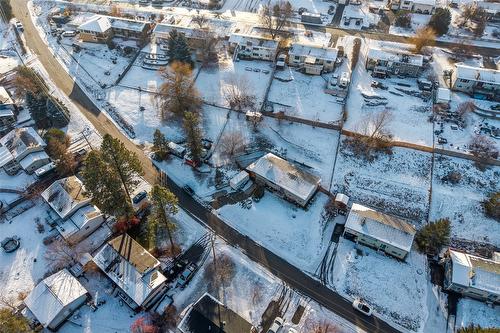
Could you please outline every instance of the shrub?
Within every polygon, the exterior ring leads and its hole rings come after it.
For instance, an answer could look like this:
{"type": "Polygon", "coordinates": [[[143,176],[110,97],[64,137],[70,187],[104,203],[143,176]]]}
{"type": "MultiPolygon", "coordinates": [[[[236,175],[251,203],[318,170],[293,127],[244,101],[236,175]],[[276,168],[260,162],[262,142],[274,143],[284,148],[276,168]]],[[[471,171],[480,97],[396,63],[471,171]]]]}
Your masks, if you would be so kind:
{"type": "Polygon", "coordinates": [[[436,255],[440,251],[442,247],[449,244],[450,238],[450,221],[446,218],[442,218],[444,219],[439,219],[433,222],[430,222],[419,230],[416,235],[415,240],[417,247],[420,252],[425,253],[429,255],[436,255]]]}
{"type": "Polygon", "coordinates": [[[494,192],[489,195],[488,199],[483,202],[483,206],[485,210],[486,215],[498,221],[500,221],[500,192],[494,192]]]}

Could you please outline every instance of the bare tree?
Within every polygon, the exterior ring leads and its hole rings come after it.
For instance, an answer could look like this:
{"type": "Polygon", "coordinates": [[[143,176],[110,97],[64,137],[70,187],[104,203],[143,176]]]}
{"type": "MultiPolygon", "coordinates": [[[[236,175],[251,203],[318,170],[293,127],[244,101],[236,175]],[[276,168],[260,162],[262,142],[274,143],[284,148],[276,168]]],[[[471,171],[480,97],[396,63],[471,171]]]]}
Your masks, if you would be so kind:
{"type": "Polygon", "coordinates": [[[412,44],[414,45],[415,49],[416,52],[420,53],[425,46],[430,46],[434,44],[435,43],[436,35],[435,31],[431,28],[429,27],[425,27],[418,30],[417,31],[414,37],[411,38],[412,44]]]}
{"type": "Polygon", "coordinates": [[[68,266],[76,264],[77,261],[81,255],[84,251],[84,250],[68,244],[63,239],[57,239],[48,245],[44,256],[50,266],[51,270],[58,270],[68,266]]]}
{"type": "Polygon", "coordinates": [[[475,110],[476,106],[474,102],[469,100],[469,101],[464,102],[459,104],[456,109],[456,111],[455,111],[458,117],[465,123],[466,116],[470,113],[475,110]]]}
{"type": "Polygon", "coordinates": [[[270,34],[272,39],[274,39],[282,32],[284,27],[293,14],[293,9],[290,3],[291,2],[279,0],[272,5],[270,0],[266,5],[263,6],[259,15],[259,19],[261,24],[268,30],[270,34]]]}
{"type": "Polygon", "coordinates": [[[388,108],[383,111],[378,113],[373,113],[363,118],[356,128],[357,134],[346,141],[348,143],[355,154],[362,155],[369,160],[375,159],[375,153],[382,151],[390,151],[392,136],[388,128],[390,123],[392,120],[392,113],[388,108]]]}
{"type": "Polygon", "coordinates": [[[490,158],[494,159],[498,158],[499,153],[496,147],[494,142],[489,138],[483,135],[476,135],[470,140],[469,144],[469,148],[473,156],[480,158],[479,159],[476,164],[478,167],[483,168],[485,160],[490,158]]]}
{"type": "Polygon", "coordinates": [[[244,147],[245,142],[241,132],[236,131],[232,131],[223,135],[221,139],[221,146],[224,153],[230,158],[234,157],[234,155],[242,151],[244,147]]]}
{"type": "Polygon", "coordinates": [[[206,15],[202,14],[197,14],[199,15],[195,15],[192,19],[192,22],[196,24],[197,24],[200,29],[204,27],[208,23],[208,19],[206,15]]]}
{"type": "Polygon", "coordinates": [[[213,260],[208,264],[206,269],[204,273],[204,277],[206,281],[214,287],[221,285],[227,286],[232,280],[236,274],[235,265],[231,257],[225,254],[219,254],[216,259],[215,266],[213,260]]]}
{"type": "Polygon", "coordinates": [[[249,84],[245,77],[241,77],[234,73],[228,75],[225,81],[225,85],[223,88],[223,96],[230,108],[234,110],[241,111],[245,109],[253,109],[254,105],[255,96],[250,94],[251,89],[249,84]]]}
{"type": "Polygon", "coordinates": [[[200,46],[197,51],[197,55],[199,55],[198,60],[201,60],[203,67],[207,67],[213,64],[215,65],[218,61],[218,53],[217,48],[218,39],[214,33],[209,29],[205,29],[200,31],[203,36],[201,41],[200,46]]]}
{"type": "Polygon", "coordinates": [[[339,327],[327,320],[316,320],[307,318],[304,324],[304,325],[307,332],[312,333],[335,333],[340,332],[339,327]]]}

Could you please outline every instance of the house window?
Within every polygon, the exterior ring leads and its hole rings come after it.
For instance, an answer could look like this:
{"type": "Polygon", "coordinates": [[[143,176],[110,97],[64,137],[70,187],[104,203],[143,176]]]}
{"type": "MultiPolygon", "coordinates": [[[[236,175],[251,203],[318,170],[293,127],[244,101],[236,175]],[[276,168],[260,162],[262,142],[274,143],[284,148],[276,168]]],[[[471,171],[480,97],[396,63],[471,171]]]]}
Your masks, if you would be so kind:
{"type": "Polygon", "coordinates": [[[300,58],[301,57],[297,55],[293,58],[295,58],[295,60],[299,60],[300,58]]]}
{"type": "Polygon", "coordinates": [[[460,79],[460,82],[467,83],[470,81],[467,79],[460,79]]]}

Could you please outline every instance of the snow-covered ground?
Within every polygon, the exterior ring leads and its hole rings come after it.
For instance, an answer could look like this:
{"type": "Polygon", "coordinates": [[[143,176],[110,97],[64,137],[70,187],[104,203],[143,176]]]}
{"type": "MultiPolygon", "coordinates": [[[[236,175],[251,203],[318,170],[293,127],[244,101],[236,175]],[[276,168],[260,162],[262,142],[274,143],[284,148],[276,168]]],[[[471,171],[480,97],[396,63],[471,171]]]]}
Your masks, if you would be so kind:
{"type": "Polygon", "coordinates": [[[353,131],[362,131],[359,127],[359,122],[371,114],[375,114],[384,110],[389,110],[392,116],[388,128],[392,134],[395,141],[403,141],[423,145],[432,146],[432,123],[427,120],[432,113],[432,101],[424,101],[420,98],[408,95],[394,89],[401,88],[408,90],[418,90],[416,79],[409,78],[405,79],[399,79],[395,77],[389,79],[379,80],[390,89],[386,90],[378,89],[370,86],[374,79],[370,76],[365,67],[367,52],[370,47],[380,48],[403,49],[411,46],[396,43],[371,40],[367,43],[363,43],[361,48],[359,60],[351,78],[351,83],[350,92],[347,101],[346,108],[348,116],[344,128],[353,131]],[[367,105],[362,93],[368,95],[377,95],[383,98],[388,104],[379,106],[371,106],[367,105]],[[409,87],[397,85],[401,83],[411,86],[409,87]]]}
{"type": "Polygon", "coordinates": [[[426,261],[424,256],[412,251],[404,262],[389,257],[361,245],[357,246],[352,242],[342,238],[339,242],[334,266],[332,283],[338,292],[352,299],[360,297],[373,307],[375,313],[392,322],[414,332],[424,332],[423,328],[427,319],[427,309],[428,285],[426,277],[426,261]]]}
{"type": "Polygon", "coordinates": [[[481,326],[483,328],[500,328],[500,307],[498,306],[492,307],[482,302],[468,298],[463,298],[459,300],[457,307],[457,314],[455,328],[466,327],[473,324],[481,326]]]}
{"type": "Polygon", "coordinates": [[[382,154],[371,163],[361,158],[355,157],[342,143],[335,168],[331,191],[344,193],[350,196],[352,201],[377,208],[387,213],[410,219],[414,223],[422,222],[426,220],[429,203],[428,192],[430,188],[431,162],[431,154],[421,152],[404,148],[394,148],[391,155],[382,154]]]}
{"type": "Polygon", "coordinates": [[[342,105],[337,103],[335,97],[324,92],[328,78],[327,76],[317,76],[304,74],[297,71],[292,67],[287,67],[282,71],[276,71],[268,97],[268,101],[274,103],[274,112],[284,111],[286,115],[328,123],[339,121],[342,117],[342,105]]]}
{"type": "Polygon", "coordinates": [[[272,79],[272,63],[265,61],[247,61],[243,60],[235,62],[229,57],[220,61],[218,67],[202,69],[196,79],[196,87],[200,92],[205,102],[219,106],[227,107],[228,103],[225,98],[227,91],[227,85],[235,82],[240,82],[242,89],[247,93],[255,97],[254,101],[257,109],[262,105],[265,93],[272,79]]]}
{"type": "Polygon", "coordinates": [[[322,219],[321,214],[328,197],[318,192],[310,207],[305,210],[285,201],[271,192],[266,191],[264,196],[258,203],[250,199],[244,204],[227,205],[218,209],[219,216],[230,225],[296,266],[310,273],[314,273],[323,256],[333,231],[333,226],[322,219]]]}
{"type": "Polygon", "coordinates": [[[500,224],[493,219],[486,217],[481,203],[489,193],[500,191],[500,185],[498,181],[500,175],[500,167],[490,167],[483,171],[479,170],[472,161],[449,157],[436,157],[434,165],[432,195],[432,201],[430,215],[430,219],[449,218],[452,226],[452,237],[462,238],[475,241],[481,241],[500,246],[500,224]],[[452,171],[460,174],[460,179],[456,185],[443,181],[443,177],[448,176],[452,171]]]}

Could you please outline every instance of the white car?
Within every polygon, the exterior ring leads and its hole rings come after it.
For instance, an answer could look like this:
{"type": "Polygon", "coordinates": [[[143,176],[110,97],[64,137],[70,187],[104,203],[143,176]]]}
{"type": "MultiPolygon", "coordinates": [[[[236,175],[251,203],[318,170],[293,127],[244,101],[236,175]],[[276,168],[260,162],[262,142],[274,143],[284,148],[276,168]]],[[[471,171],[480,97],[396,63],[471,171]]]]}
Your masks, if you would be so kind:
{"type": "Polygon", "coordinates": [[[371,316],[372,314],[372,310],[370,306],[365,302],[358,298],[356,299],[355,299],[352,305],[354,309],[366,315],[367,316],[371,316]]]}
{"type": "Polygon", "coordinates": [[[278,317],[276,317],[273,322],[271,326],[267,332],[268,333],[277,333],[278,330],[283,327],[284,321],[282,318],[278,317]]]}
{"type": "Polygon", "coordinates": [[[298,333],[298,331],[297,330],[293,328],[289,328],[287,332],[288,333],[298,333]]]}

